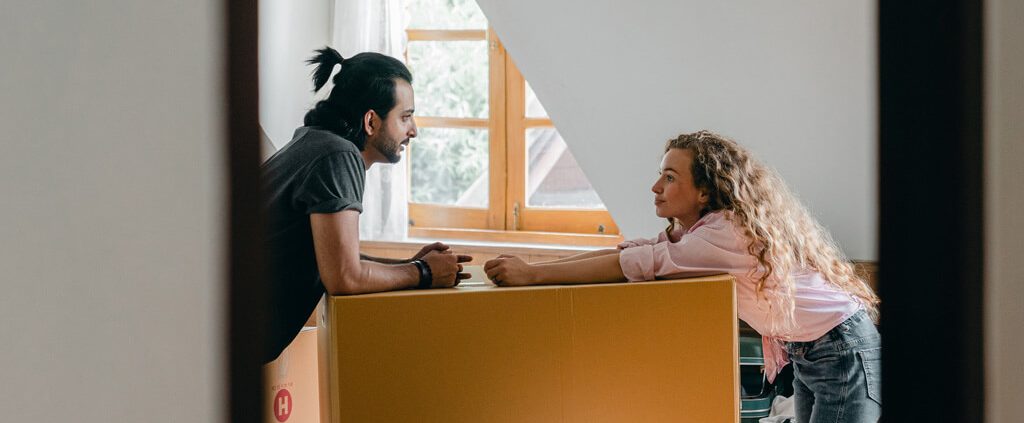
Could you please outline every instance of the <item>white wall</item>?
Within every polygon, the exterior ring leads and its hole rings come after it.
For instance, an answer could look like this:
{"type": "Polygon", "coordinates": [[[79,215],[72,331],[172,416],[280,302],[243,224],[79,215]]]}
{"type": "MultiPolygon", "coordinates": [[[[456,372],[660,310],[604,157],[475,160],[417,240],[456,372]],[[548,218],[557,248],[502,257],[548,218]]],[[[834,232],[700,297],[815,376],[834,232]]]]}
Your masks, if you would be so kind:
{"type": "Polygon", "coordinates": [[[319,0],[291,1],[285,0],[259,0],[260,13],[259,22],[260,122],[274,146],[278,149],[290,141],[295,129],[302,125],[304,115],[312,107],[313,99],[311,73],[313,68],[304,63],[313,55],[313,50],[329,44],[331,31],[331,0],[319,0]]]}
{"type": "Polygon", "coordinates": [[[668,138],[705,127],[735,138],[777,169],[835,236],[851,259],[875,259],[877,223],[876,153],[876,43],[875,1],[864,0],[827,2],[809,0],[753,1],[668,0],[637,2],[602,0],[476,0],[529,81],[626,236],[650,236],[664,227],[655,217],[649,187],[653,183],[661,149],[668,138]]]}
{"type": "Polygon", "coordinates": [[[985,46],[986,169],[985,238],[985,284],[986,411],[987,421],[995,423],[1024,421],[1024,402],[1020,401],[1024,387],[1024,329],[1020,326],[1024,319],[1024,210],[1024,99],[1024,30],[1020,24],[1024,19],[1024,3],[1014,0],[990,0],[985,2],[986,41],[985,46]]]}
{"type": "Polygon", "coordinates": [[[224,341],[224,201],[222,48],[222,1],[141,2],[125,0],[66,1],[6,0],[0,18],[0,194],[0,378],[0,420],[7,422],[209,422],[223,419],[224,341]]]}

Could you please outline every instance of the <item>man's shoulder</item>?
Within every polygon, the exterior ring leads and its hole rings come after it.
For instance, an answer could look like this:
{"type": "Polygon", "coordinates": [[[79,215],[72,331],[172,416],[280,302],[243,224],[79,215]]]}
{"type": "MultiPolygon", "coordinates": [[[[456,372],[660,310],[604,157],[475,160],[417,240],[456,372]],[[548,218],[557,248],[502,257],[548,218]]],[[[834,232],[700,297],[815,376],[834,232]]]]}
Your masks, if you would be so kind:
{"type": "Polygon", "coordinates": [[[327,130],[316,128],[304,127],[305,131],[301,136],[296,137],[295,141],[299,141],[302,147],[319,152],[323,154],[342,153],[348,153],[359,154],[360,151],[353,142],[334,133],[327,130]]]}
{"type": "Polygon", "coordinates": [[[264,163],[264,168],[283,168],[292,169],[306,167],[326,157],[337,156],[354,156],[358,162],[362,161],[360,150],[350,141],[329,131],[317,128],[307,127],[297,129],[292,140],[285,146],[264,163]]]}

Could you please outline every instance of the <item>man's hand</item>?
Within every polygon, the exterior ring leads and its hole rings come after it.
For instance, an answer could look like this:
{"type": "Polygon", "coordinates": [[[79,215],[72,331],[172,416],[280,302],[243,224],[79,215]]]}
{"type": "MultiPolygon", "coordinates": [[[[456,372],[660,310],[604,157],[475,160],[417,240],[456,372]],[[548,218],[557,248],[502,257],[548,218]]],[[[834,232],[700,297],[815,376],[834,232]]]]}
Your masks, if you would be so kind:
{"type": "Polygon", "coordinates": [[[432,251],[444,252],[449,251],[450,247],[445,244],[441,242],[436,242],[423,246],[420,251],[411,258],[405,262],[410,262],[421,259],[425,256],[432,251]]]}
{"type": "Polygon", "coordinates": [[[499,286],[522,286],[535,284],[539,282],[537,272],[537,268],[527,263],[519,257],[503,254],[485,263],[484,269],[489,279],[499,286]]]}
{"type": "Polygon", "coordinates": [[[473,257],[466,255],[456,255],[447,250],[447,245],[444,251],[433,250],[428,251],[422,256],[422,260],[429,266],[432,274],[432,288],[448,288],[456,286],[461,280],[470,278],[470,274],[462,272],[463,268],[462,263],[471,261],[473,257]]]}

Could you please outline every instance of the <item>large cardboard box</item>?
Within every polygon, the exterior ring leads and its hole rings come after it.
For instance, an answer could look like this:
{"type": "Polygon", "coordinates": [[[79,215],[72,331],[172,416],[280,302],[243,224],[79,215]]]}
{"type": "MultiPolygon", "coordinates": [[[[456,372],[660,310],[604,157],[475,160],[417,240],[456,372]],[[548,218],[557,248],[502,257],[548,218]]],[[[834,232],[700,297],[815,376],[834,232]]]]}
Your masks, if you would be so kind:
{"type": "Polygon", "coordinates": [[[264,420],[268,423],[319,423],[320,419],[318,372],[317,327],[305,327],[275,361],[264,365],[265,392],[264,397],[264,420]]]}
{"type": "Polygon", "coordinates": [[[687,280],[624,284],[511,288],[466,287],[444,290],[408,291],[345,297],[328,297],[319,321],[322,421],[326,422],[733,422],[739,419],[739,394],[735,292],[732,277],[717,276],[687,280]]]}

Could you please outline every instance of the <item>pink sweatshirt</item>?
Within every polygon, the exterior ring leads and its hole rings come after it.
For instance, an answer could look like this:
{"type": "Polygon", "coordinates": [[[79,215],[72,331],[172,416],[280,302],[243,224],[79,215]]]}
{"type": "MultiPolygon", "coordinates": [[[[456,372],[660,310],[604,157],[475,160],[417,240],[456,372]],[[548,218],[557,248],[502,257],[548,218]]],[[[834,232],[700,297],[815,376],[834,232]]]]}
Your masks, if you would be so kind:
{"type": "Polygon", "coordinates": [[[795,287],[795,330],[788,338],[777,337],[769,332],[767,305],[755,292],[757,281],[749,276],[750,271],[759,265],[755,257],[747,252],[748,239],[728,217],[731,212],[721,211],[707,214],[687,230],[677,229],[680,240],[673,244],[663,231],[657,238],[629,240],[620,244],[620,265],[628,281],[648,281],[658,279],[671,279],[726,273],[736,278],[738,317],[762,334],[767,376],[770,382],[789,361],[782,342],[804,342],[816,340],[863,307],[856,298],[828,282],[817,272],[806,270],[793,272],[795,287]]]}

